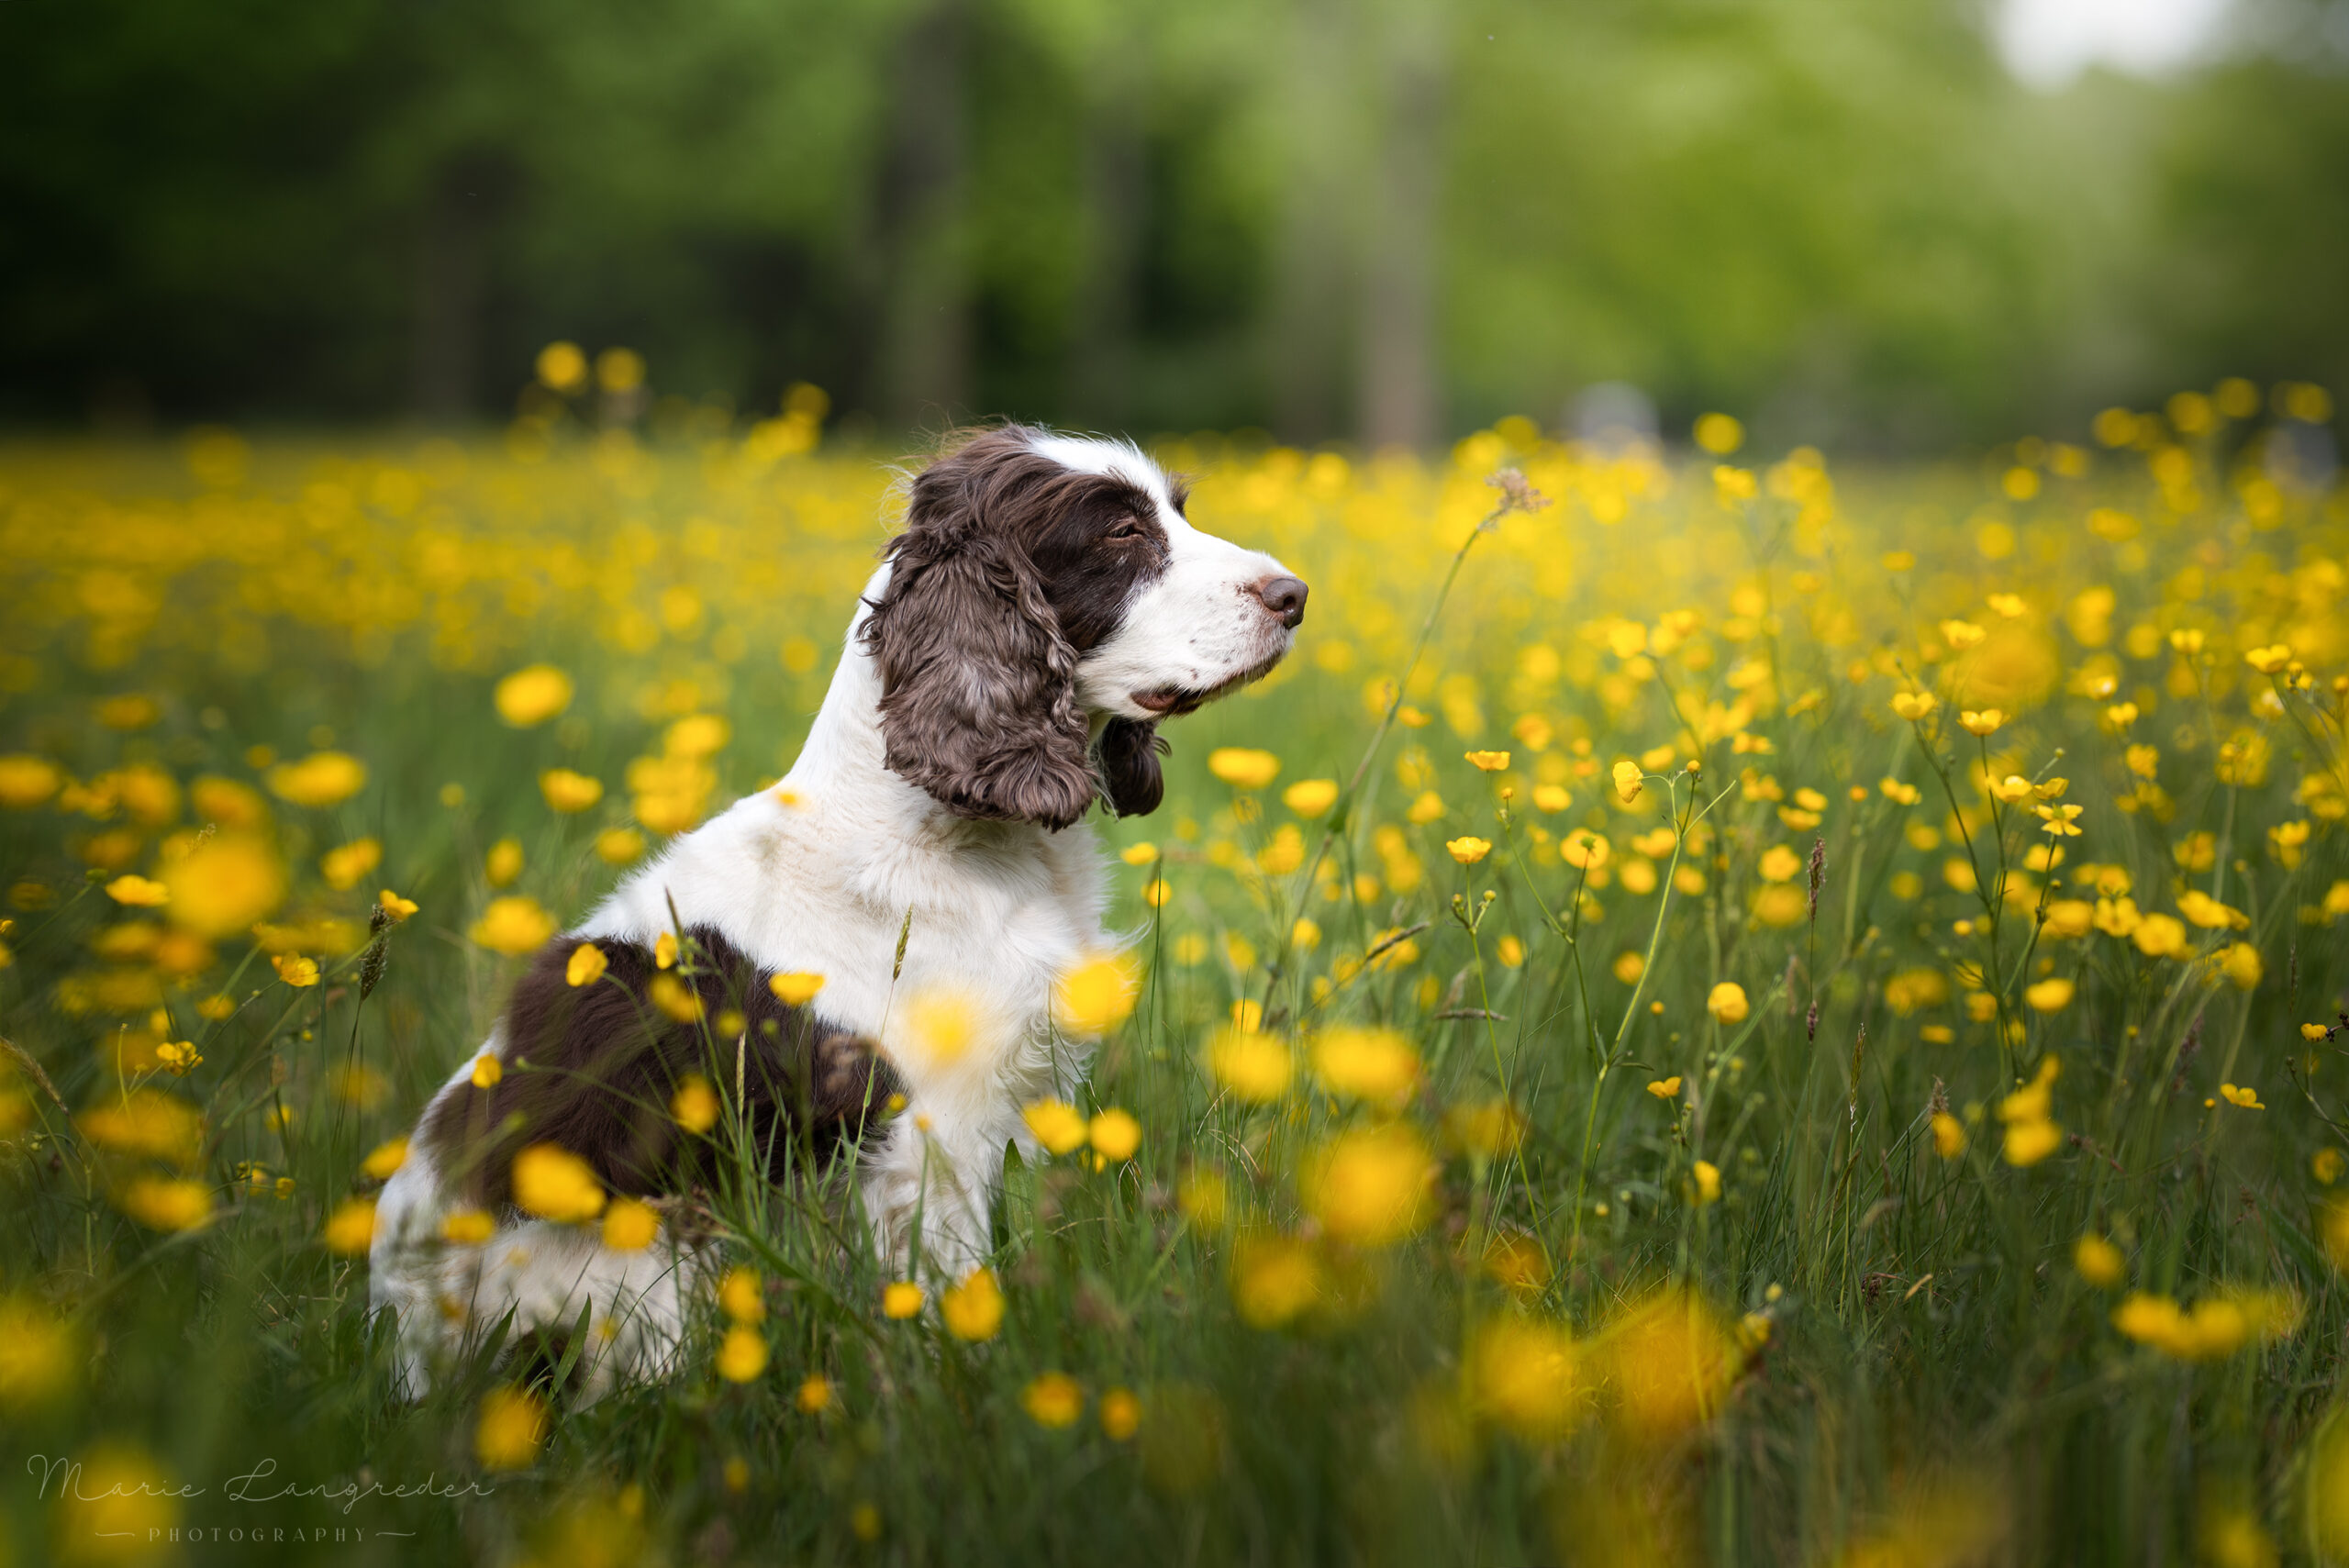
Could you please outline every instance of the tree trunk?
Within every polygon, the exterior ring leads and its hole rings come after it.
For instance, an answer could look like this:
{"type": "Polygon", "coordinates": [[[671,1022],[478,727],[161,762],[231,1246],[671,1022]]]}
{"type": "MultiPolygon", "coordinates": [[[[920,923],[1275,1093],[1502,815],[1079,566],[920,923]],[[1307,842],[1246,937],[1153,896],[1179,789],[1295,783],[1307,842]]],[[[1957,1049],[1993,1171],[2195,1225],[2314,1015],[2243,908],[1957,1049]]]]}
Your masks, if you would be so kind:
{"type": "Polygon", "coordinates": [[[1350,174],[1353,116],[1353,46],[1350,8],[1342,0],[1301,0],[1296,18],[1296,68],[1287,76],[1287,174],[1282,194],[1272,318],[1266,339],[1273,358],[1268,367],[1275,431],[1286,440],[1311,444],[1341,433],[1347,351],[1348,299],[1353,280],[1353,256],[1358,233],[1350,174]]]}
{"type": "Polygon", "coordinates": [[[1144,212],[1143,147],[1132,72],[1119,68],[1129,57],[1124,35],[1112,35],[1096,53],[1090,72],[1083,171],[1087,256],[1079,284],[1068,378],[1076,422],[1082,427],[1119,434],[1136,412],[1132,384],[1140,232],[1144,212]]]}
{"type": "Polygon", "coordinates": [[[476,412],[481,373],[480,349],[487,285],[489,237],[497,210],[504,203],[511,175],[495,160],[463,156],[446,165],[435,178],[422,212],[416,250],[410,368],[412,406],[428,420],[454,423],[476,412]]]}
{"type": "Polygon", "coordinates": [[[966,197],[968,139],[965,75],[969,20],[965,0],[941,0],[911,23],[900,45],[889,138],[877,206],[883,285],[879,352],[879,411],[885,422],[900,429],[942,425],[967,415],[972,395],[970,295],[966,197]]]}
{"type": "Polygon", "coordinates": [[[1368,223],[1359,349],[1359,406],[1364,445],[1424,450],[1438,438],[1438,381],[1435,361],[1435,254],[1441,213],[1441,139],[1444,86],[1442,17],[1426,0],[1395,0],[1380,32],[1376,76],[1379,89],[1375,152],[1367,192],[1368,223]]]}

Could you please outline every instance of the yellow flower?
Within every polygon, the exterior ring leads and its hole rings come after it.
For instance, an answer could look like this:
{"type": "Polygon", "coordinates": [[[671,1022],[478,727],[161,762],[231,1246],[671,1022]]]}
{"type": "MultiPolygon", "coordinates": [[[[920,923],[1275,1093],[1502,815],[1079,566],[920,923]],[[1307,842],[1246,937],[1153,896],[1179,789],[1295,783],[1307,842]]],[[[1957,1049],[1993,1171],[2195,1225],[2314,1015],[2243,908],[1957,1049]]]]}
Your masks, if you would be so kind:
{"type": "Polygon", "coordinates": [[[1053,1155],[1065,1155],[1083,1146],[1087,1134],[1087,1119],[1074,1107],[1060,1100],[1045,1100],[1030,1104],[1021,1111],[1023,1120],[1041,1144],[1053,1155]]]}
{"type": "Polygon", "coordinates": [[[1992,782],[1989,786],[1990,793],[2000,802],[2010,804],[2029,799],[2033,792],[2030,781],[2018,775],[2009,775],[2002,780],[1992,782]]]}
{"type": "Polygon", "coordinates": [[[2132,930],[2132,939],[2142,952],[2151,957],[2182,957],[2189,951],[2191,946],[2184,923],[2165,914],[2154,913],[2143,916],[2132,930]]]}
{"type": "Polygon", "coordinates": [[[2027,613],[2028,605],[2020,595],[2005,593],[1988,595],[1986,602],[1988,607],[2004,618],[2019,618],[2027,613]]]}
{"type": "Polygon", "coordinates": [[[896,1320],[910,1318],[920,1313],[926,1295],[920,1285],[907,1281],[894,1281],[884,1289],[882,1307],[885,1317],[896,1320]]]}
{"type": "Polygon", "coordinates": [[[340,1204],[327,1221],[323,1233],[324,1243],[330,1251],[348,1255],[365,1254],[372,1244],[376,1222],[376,1205],[373,1199],[352,1198],[340,1204]]]}
{"type": "Polygon", "coordinates": [[[1425,1224],[1431,1207],[1431,1186],[1436,1167],[1417,1130],[1400,1122],[1340,1134],[1310,1162],[1299,1187],[1306,1207],[1332,1239],[1362,1246],[1385,1246],[1414,1233],[1425,1224]]]}
{"type": "Polygon", "coordinates": [[[567,985],[578,987],[593,984],[607,972],[607,961],[602,950],[594,943],[583,942],[574,948],[566,964],[565,974],[567,985]]]}
{"type": "Polygon", "coordinates": [[[188,1230],[203,1226],[214,1217],[214,1200],[211,1188],[201,1181],[143,1175],[128,1183],[117,1196],[117,1206],[139,1223],[157,1230],[188,1230]]]}
{"type": "Polygon", "coordinates": [[[906,1031],[913,1045],[932,1066],[944,1067],[962,1060],[980,1036],[983,1021],[968,997],[948,989],[927,989],[912,997],[907,1005],[906,1031]]]}
{"type": "Polygon", "coordinates": [[[1803,870],[1804,860],[1785,844],[1774,846],[1764,853],[1757,865],[1758,873],[1764,880],[1773,883],[1787,883],[1803,870]]]}
{"type": "Polygon", "coordinates": [[[2195,925],[2207,929],[2247,929],[2250,924],[2248,916],[2197,889],[2187,891],[2178,897],[2179,913],[2195,925]]]}
{"type": "Polygon", "coordinates": [[[656,973],[646,989],[646,996],[661,1013],[678,1024],[696,1024],[701,1019],[704,1010],[703,998],[697,990],[675,973],[656,973]]]}
{"type": "Polygon", "coordinates": [[[468,933],[474,943],[507,956],[518,956],[535,951],[555,934],[557,921],[534,899],[526,895],[507,895],[493,899],[468,933]]]}
{"type": "Polygon", "coordinates": [[[77,1335],[70,1319],[37,1296],[0,1295],[0,1408],[17,1410],[43,1403],[63,1391],[73,1380],[79,1350],[77,1335]]]}
{"type": "Polygon", "coordinates": [[[542,795],[549,806],[558,813],[573,814],[586,810],[598,803],[605,794],[605,786],[599,779],[570,770],[558,768],[542,773],[539,781],[542,795]]]}
{"type": "Polygon", "coordinates": [[[30,754],[19,753],[0,756],[0,807],[15,810],[28,810],[39,806],[58,793],[67,780],[63,771],[49,760],[30,754]]]}
{"type": "Polygon", "coordinates": [[[1104,1434],[1114,1441],[1122,1442],[1130,1440],[1139,1429],[1142,1416],[1141,1401],[1132,1391],[1122,1387],[1113,1387],[1104,1392],[1099,1403],[1098,1417],[1104,1434]]]}
{"type": "Polygon", "coordinates": [[[1742,986],[1734,982],[1722,982],[1713,986],[1707,999],[1707,1009],[1719,1024],[1731,1026],[1745,1020],[1750,1011],[1749,1000],[1742,986]]]}
{"type": "Polygon", "coordinates": [[[522,1469],[532,1462],[545,1439],[549,1420],[544,1405],[534,1394],[520,1388],[502,1387],[491,1390],[483,1399],[474,1431],[474,1454],[484,1469],[502,1472],[522,1469]]]}
{"type": "MultiPolygon", "coordinates": [[[[1961,619],[1945,619],[1939,623],[1939,628],[1944,639],[1954,651],[1963,651],[1977,646],[1986,639],[1987,633],[1981,626],[1961,619]]],[[[1925,712],[1932,711],[1929,705],[1925,712]]]]}
{"type": "Polygon", "coordinates": [[[1005,1301],[993,1270],[979,1268],[942,1293],[940,1303],[941,1318],[952,1336],[968,1341],[983,1341],[993,1338],[999,1330],[1005,1309],[1005,1301]]]}
{"type": "Polygon", "coordinates": [[[2251,649],[2243,656],[2246,663],[2256,672],[2265,674],[2273,674],[2284,671],[2294,656],[2288,644],[2278,644],[2251,649]]]}
{"type": "Polygon", "coordinates": [[[1128,1019],[1138,1002],[1141,986],[1141,962],[1130,953],[1114,953],[1097,957],[1078,964],[1061,975],[1054,995],[1054,1017],[1061,1029],[1072,1035],[1096,1037],[1108,1034],[1128,1019]]]}
{"type": "Polygon", "coordinates": [[[651,1244],[658,1235],[660,1220],[658,1213],[649,1205],[636,1198],[621,1197],[612,1203],[603,1218],[602,1239],[604,1246],[617,1251],[640,1251],[651,1244]]]}
{"type": "Polygon", "coordinates": [[[1571,793],[1559,784],[1540,784],[1533,789],[1531,798],[1536,807],[1546,814],[1556,814],[1571,807],[1573,801],[1571,793]]]}
{"type": "Polygon", "coordinates": [[[795,1406],[802,1414],[821,1415],[830,1409],[835,1402],[835,1391],[830,1380],[820,1374],[814,1374],[804,1380],[795,1394],[795,1406]]]}
{"type": "Polygon", "coordinates": [[[1128,865],[1138,867],[1151,864],[1159,858],[1159,848],[1152,842],[1142,840],[1129,846],[1119,852],[1119,859],[1128,865]]]}
{"type": "Polygon", "coordinates": [[[271,958],[272,964],[281,980],[290,986],[297,988],[315,986],[320,983],[320,969],[314,959],[292,955],[275,955],[271,958]]]}
{"type": "Polygon", "coordinates": [[[2068,977],[2053,976],[2026,987],[2024,995],[2027,1004],[2037,1012],[2049,1013],[2060,1011],[2069,1005],[2076,994],[2076,982],[2068,977]]]}
{"type": "Polygon", "coordinates": [[[1208,760],[1210,774],[1237,789],[1252,790],[1264,788],[1273,781],[1280,768],[1279,761],[1272,752],[1260,750],[1227,747],[1212,750],[1208,760]]]}
{"type": "Polygon", "coordinates": [[[170,890],[164,884],[132,874],[126,874],[117,878],[106,885],[106,895],[119,904],[138,907],[158,907],[169,902],[170,890]]]}
{"type": "Polygon", "coordinates": [[[2060,1073],[2060,1060],[2052,1054],[2042,1059],[2032,1083],[2007,1095],[1998,1106],[1998,1116],[2003,1121],[2040,1120],[2048,1118],[2052,1105],[2052,1087],[2060,1073]]]}
{"type": "Polygon", "coordinates": [[[2083,814],[2084,808],[2076,804],[2059,806],[2038,806],[2033,807],[2034,814],[2043,819],[2042,832],[2059,837],[2080,837],[2083,830],[2076,826],[2076,819],[2083,814]]]}
{"type": "Polygon", "coordinates": [[[484,1051],[473,1060],[469,1080],[476,1088],[485,1090],[495,1087],[502,1080],[502,1060],[494,1053],[484,1051]]]}
{"type": "Polygon", "coordinates": [[[652,950],[656,970],[666,971],[675,967],[679,951],[678,941],[674,932],[664,930],[658,934],[652,950]]]}
{"type": "Polygon", "coordinates": [[[2221,1084],[2220,1095],[2230,1104],[2244,1109],[2262,1110],[2267,1108],[2259,1100],[2255,1090],[2249,1086],[2240,1086],[2231,1084],[2221,1084]]]}
{"type": "Polygon", "coordinates": [[[1721,1179],[1719,1168],[1708,1161],[1698,1160],[1693,1162],[1691,1169],[1696,1189],[1698,1204],[1701,1207],[1718,1201],[1720,1194],[1721,1179]]]}
{"type": "Polygon", "coordinates": [[[2221,970],[2236,988],[2247,991],[2255,988],[2264,977],[2264,963],[2258,950],[2250,944],[2240,942],[2229,945],[2220,955],[2221,970]]]}
{"type": "Polygon", "coordinates": [[[766,1314],[765,1296],[761,1279],[753,1270],[738,1264],[721,1278],[718,1290],[719,1306],[729,1318],[738,1323],[747,1324],[763,1321],[766,1314]]]}
{"type": "Polygon", "coordinates": [[[1510,1315],[1497,1317],[1475,1332],[1463,1370],[1464,1389],[1475,1415],[1532,1442],[1549,1442],[1569,1434],[1586,1415],[1587,1396],[1580,1387],[1576,1346],[1563,1327],[1510,1315]]]}
{"type": "Polygon", "coordinates": [[[631,863],[643,856],[647,843],[642,833],[631,828],[613,828],[599,833],[595,841],[595,851],[598,858],[608,864],[620,865],[631,863]]]}
{"type": "Polygon", "coordinates": [[[2009,1163],[2019,1168],[2027,1168],[2039,1162],[2061,1146],[2064,1137],[2062,1128],[2050,1120],[2011,1122],[2005,1130],[2004,1155],[2009,1163]]]}
{"type": "Polygon", "coordinates": [[[1445,804],[1434,791],[1429,790],[1419,795],[1406,812],[1406,819],[1415,825],[1425,825],[1440,819],[1446,811],[1445,804]]]}
{"type": "Polygon", "coordinates": [[[688,1074],[674,1093],[671,1101],[672,1116],[685,1131],[696,1134],[706,1133],[718,1119],[720,1105],[717,1095],[707,1080],[697,1074],[688,1074]]]}
{"type": "Polygon", "coordinates": [[[1343,1027],[1325,1030],[1313,1040],[1309,1052],[1315,1076],[1333,1094],[1399,1110],[1408,1100],[1419,1081],[1419,1062],[1416,1051],[1403,1036],[1388,1029],[1343,1027]]]}
{"type": "Polygon", "coordinates": [[[2321,1184],[2329,1186],[2338,1180],[2345,1167],[2349,1169],[2349,1159],[2338,1148],[2329,1148],[2319,1151],[2310,1160],[2311,1175],[2321,1184]]]}
{"type": "Polygon", "coordinates": [[[1453,859],[1464,865],[1475,864],[1486,857],[1492,847],[1490,841],[1475,836],[1464,836],[1446,841],[1445,848],[1453,859]]]}
{"type": "Polygon", "coordinates": [[[514,1202],[526,1212],[562,1223],[580,1223],[602,1214],[607,1195],[588,1162],[554,1143],[535,1143],[525,1148],[515,1156],[511,1171],[514,1202]]]}
{"type": "Polygon", "coordinates": [[[542,384],[558,393],[570,394],[584,390],[588,381],[589,368],[586,355],[577,345],[567,340],[557,340],[545,346],[535,358],[534,366],[536,376],[542,384]]]}
{"type": "Polygon", "coordinates": [[[1944,1160],[1954,1160],[1962,1155],[1966,1146],[1967,1139],[1963,1124],[1954,1117],[1946,1112],[1935,1112],[1930,1121],[1936,1154],[1944,1160]]]}
{"type": "Polygon", "coordinates": [[[368,775],[367,766],[352,756],[337,751],[320,751],[296,762],[278,764],[269,770],[265,780],[272,793],[293,804],[314,808],[330,807],[356,795],[365,784],[368,775]]]}
{"type": "Polygon", "coordinates": [[[1310,1308],[1320,1299],[1325,1283],[1322,1266],[1311,1247],[1287,1237],[1243,1234],[1231,1250],[1229,1284],[1240,1318],[1251,1327],[1262,1329],[1282,1327],[1310,1308]]]}
{"type": "Polygon", "coordinates": [[[405,1164],[408,1151],[408,1140],[403,1136],[386,1141],[375,1147],[363,1160],[361,1167],[364,1175],[375,1180],[386,1180],[405,1164]]]}
{"type": "Polygon", "coordinates": [[[2299,1307],[2291,1298],[2273,1292],[2232,1291],[2199,1301],[2191,1308],[2181,1309],[2172,1298],[2140,1292],[2130,1295],[2112,1314],[2113,1325],[2125,1336],[2179,1361],[2222,1360],[2253,1342],[2289,1331],[2299,1322],[2299,1307]]]}
{"type": "Polygon", "coordinates": [[[518,878],[525,867],[524,852],[518,840],[509,836],[501,839],[492,845],[484,860],[484,878],[492,887],[507,886],[518,878]]]}
{"type": "Polygon", "coordinates": [[[1275,1102],[1286,1092],[1295,1069],[1289,1047],[1278,1038],[1251,1029],[1229,1028],[1218,1030],[1210,1039],[1208,1052],[1209,1072],[1215,1080],[1241,1100],[1260,1104],[1275,1102]]]}
{"type": "Polygon", "coordinates": [[[769,981],[769,988],[775,997],[788,1006],[806,1006],[822,988],[825,983],[825,975],[805,972],[785,972],[774,974],[769,981]]]}
{"type": "Polygon", "coordinates": [[[2326,1025],[2315,1023],[2304,1023],[2299,1028],[2299,1031],[2304,1040],[2313,1043],[2322,1041],[2330,1038],[2332,1029],[2326,1025]]]}
{"type": "Polygon", "coordinates": [[[2099,1289],[2111,1289],[2126,1279],[2126,1260],[2120,1249],[2102,1236],[2092,1231],[2085,1233],[2076,1241],[2073,1256],[2075,1269],[2085,1282],[2099,1289]]]}
{"type": "Polygon", "coordinates": [[[502,678],[494,688],[493,700],[500,717],[510,727],[529,728],[544,722],[568,708],[574,693],[571,678],[560,669],[544,663],[527,666],[502,678]]]}
{"type": "Polygon", "coordinates": [[[476,1208],[461,1208],[451,1211],[443,1218],[440,1229],[443,1238],[457,1245],[478,1245],[488,1240],[495,1232],[495,1223],[490,1215],[476,1208]]]}
{"type": "Polygon", "coordinates": [[[248,833],[217,833],[177,857],[167,857],[162,864],[162,885],[168,889],[173,924],[216,942],[224,937],[240,937],[286,897],[286,873],[273,844],[248,833]]]}
{"type": "Polygon", "coordinates": [[[1938,699],[1930,692],[1897,693],[1892,699],[1892,706],[1897,716],[1911,722],[1920,721],[1933,713],[1939,706],[1938,699]]]}
{"type": "Polygon", "coordinates": [[[1314,778],[1296,782],[1284,791],[1282,796],[1285,806],[1296,815],[1309,819],[1320,817],[1333,806],[1340,792],[1338,781],[1327,778],[1314,778]]]}
{"type": "Polygon", "coordinates": [[[1979,737],[1986,737],[1995,732],[2007,722],[2008,716],[1998,709],[1994,707],[1979,711],[1966,710],[1961,713],[1961,724],[1970,733],[1979,737]]]}
{"type": "Polygon", "coordinates": [[[1642,773],[1638,763],[1627,759],[1616,762],[1611,771],[1612,784],[1619,796],[1627,804],[1636,799],[1643,788],[1642,773]]]}
{"type": "Polygon", "coordinates": [[[418,905],[414,901],[402,896],[390,888],[379,889],[378,905],[394,923],[404,921],[417,912],[418,905]]]}
{"type": "Polygon", "coordinates": [[[1121,1162],[1131,1158],[1138,1150],[1141,1138],[1141,1128],[1137,1118],[1123,1109],[1110,1108],[1095,1115],[1087,1126],[1087,1139],[1098,1155],[1111,1162],[1121,1162]]]}
{"type": "Polygon", "coordinates": [[[381,863],[382,847],[379,840],[371,837],[349,842],[328,851],[320,861],[321,874],[329,886],[339,890],[348,889],[356,885],[381,863]]]}
{"type": "Polygon", "coordinates": [[[1050,1429],[1061,1429],[1074,1425],[1082,1415],[1085,1401],[1082,1389],[1075,1380],[1063,1373],[1052,1372],[1040,1375],[1026,1385],[1021,1396],[1022,1407],[1033,1421],[1050,1429]]]}
{"type": "Polygon", "coordinates": [[[1480,750],[1465,751],[1464,758],[1481,772],[1495,773],[1506,770],[1510,765],[1511,752],[1505,751],[1490,751],[1480,750]]]}
{"type": "Polygon", "coordinates": [[[1709,412],[1699,417],[1693,428],[1694,439],[1704,450],[1717,456],[1726,456],[1737,450],[1743,442],[1744,431],[1741,422],[1732,416],[1718,412],[1709,412]]]}
{"type": "Polygon", "coordinates": [[[1664,1079],[1651,1081],[1646,1086],[1646,1092],[1660,1100],[1669,1102],[1676,1099],[1680,1093],[1683,1082],[1682,1076],[1676,1074],[1664,1079]]]}

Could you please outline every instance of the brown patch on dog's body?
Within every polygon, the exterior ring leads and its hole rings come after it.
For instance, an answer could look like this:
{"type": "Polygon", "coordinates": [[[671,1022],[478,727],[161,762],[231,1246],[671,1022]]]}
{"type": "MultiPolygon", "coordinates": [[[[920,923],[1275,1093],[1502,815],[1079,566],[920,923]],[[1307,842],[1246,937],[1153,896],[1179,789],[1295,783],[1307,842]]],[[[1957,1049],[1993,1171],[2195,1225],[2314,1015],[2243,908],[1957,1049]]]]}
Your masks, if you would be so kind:
{"type": "Polygon", "coordinates": [[[818,1167],[882,1118],[900,1085],[896,1073],[865,1039],[825,1021],[812,1006],[788,1006],[773,995],[769,976],[710,927],[686,931],[672,975],[700,1005],[698,1021],[680,1021],[656,1005],[651,992],[662,972],[643,946],[598,939],[607,969],[592,985],[571,987],[565,970],[581,940],[563,937],[541,949],[517,986],[507,1013],[502,1079],[489,1091],[463,1085],[435,1099],[417,1133],[454,1191],[493,1212],[510,1208],[512,1157],[533,1142],[555,1143],[587,1161],[609,1192],[644,1197],[675,1195],[714,1184],[720,1152],[710,1138],[688,1134],[674,1118],[672,1098],[691,1075],[729,1093],[740,1081],[751,1140],[770,1182],[783,1179],[794,1160],[818,1167]],[[721,1035],[717,1021],[739,1013],[741,1027],[721,1035]]]}

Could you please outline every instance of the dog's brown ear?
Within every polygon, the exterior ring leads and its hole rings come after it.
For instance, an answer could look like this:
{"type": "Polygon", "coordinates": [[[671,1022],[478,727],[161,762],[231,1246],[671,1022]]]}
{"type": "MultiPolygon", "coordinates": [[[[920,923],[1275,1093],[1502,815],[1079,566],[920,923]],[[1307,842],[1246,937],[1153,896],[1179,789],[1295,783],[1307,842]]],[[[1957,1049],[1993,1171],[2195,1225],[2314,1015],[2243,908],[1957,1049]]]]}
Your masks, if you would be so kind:
{"type": "Polygon", "coordinates": [[[1162,803],[1164,786],[1159,758],[1168,751],[1168,743],[1157,734],[1157,721],[1112,717],[1104,728],[1097,744],[1101,777],[1110,806],[1121,817],[1152,813],[1162,803]]]}
{"type": "Polygon", "coordinates": [[[913,482],[907,530],[892,544],[890,578],[862,634],[882,676],[880,712],[886,765],[965,817],[1031,821],[1057,830],[1081,819],[1098,790],[1087,753],[1087,729],[1074,690],[1076,660],[1021,546],[989,512],[1002,494],[1000,467],[1029,457],[1025,441],[996,431],[935,464],[913,482]]]}

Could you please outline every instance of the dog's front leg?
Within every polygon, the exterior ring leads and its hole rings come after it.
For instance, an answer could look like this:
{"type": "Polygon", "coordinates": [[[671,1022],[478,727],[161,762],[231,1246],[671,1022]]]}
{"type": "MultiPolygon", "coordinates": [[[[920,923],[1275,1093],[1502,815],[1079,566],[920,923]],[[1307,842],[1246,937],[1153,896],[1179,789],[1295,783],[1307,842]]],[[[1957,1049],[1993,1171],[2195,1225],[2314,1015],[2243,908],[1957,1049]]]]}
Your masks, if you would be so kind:
{"type": "Polygon", "coordinates": [[[1001,1178],[1003,1141],[983,1128],[953,1126],[920,1114],[907,1114],[894,1123],[886,1145],[868,1158],[862,1191],[878,1256],[885,1269],[897,1275],[928,1274],[956,1282],[985,1262],[989,1253],[992,1207],[1001,1178]]]}

